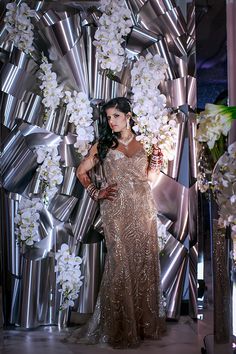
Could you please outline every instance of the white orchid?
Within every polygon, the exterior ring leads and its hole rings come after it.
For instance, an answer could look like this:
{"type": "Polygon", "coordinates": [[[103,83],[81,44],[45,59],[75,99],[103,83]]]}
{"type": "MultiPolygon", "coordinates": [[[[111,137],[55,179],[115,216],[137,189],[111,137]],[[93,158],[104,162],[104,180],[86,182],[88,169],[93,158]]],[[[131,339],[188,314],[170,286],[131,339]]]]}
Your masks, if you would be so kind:
{"type": "Polygon", "coordinates": [[[93,111],[91,105],[90,107],[90,102],[86,94],[82,92],[72,91],[74,92],[66,91],[65,92],[64,102],[67,108],[67,112],[69,115],[69,121],[75,125],[77,137],[74,145],[81,155],[85,156],[87,153],[91,145],[91,143],[94,139],[93,116],[93,111]]]}
{"type": "MultiPolygon", "coordinates": [[[[219,218],[218,222],[221,227],[231,226],[231,233],[234,244],[236,241],[236,209],[235,205],[236,201],[236,157],[235,153],[236,149],[236,142],[228,147],[228,151],[220,158],[217,164],[217,168],[212,177],[213,188],[217,203],[219,206],[219,218]]],[[[236,254],[234,254],[234,259],[236,262],[236,254]]]]}
{"type": "Polygon", "coordinates": [[[140,134],[135,138],[142,142],[147,153],[151,154],[153,144],[157,144],[161,149],[166,161],[174,159],[174,149],[176,141],[176,127],[177,125],[175,119],[169,117],[168,113],[165,107],[166,103],[166,97],[160,93],[158,87],[160,83],[164,78],[164,74],[167,68],[165,60],[158,55],[153,55],[149,54],[145,57],[141,57],[135,64],[131,72],[131,81],[133,96],[133,111],[136,115],[135,120],[134,131],[140,134]]]}
{"type": "Polygon", "coordinates": [[[211,150],[214,148],[216,142],[220,139],[221,135],[226,136],[230,130],[232,121],[236,116],[236,106],[228,107],[229,106],[210,104],[209,103],[205,105],[205,109],[198,117],[198,126],[196,138],[199,142],[206,142],[211,150]]]}
{"type": "Polygon", "coordinates": [[[15,3],[8,3],[6,6],[7,11],[4,19],[5,25],[6,23],[6,28],[9,33],[11,42],[12,40],[14,44],[17,48],[23,51],[27,54],[34,51],[33,43],[34,37],[33,29],[35,28],[31,22],[30,18],[34,17],[36,13],[33,9],[32,11],[27,4],[23,2],[18,5],[15,3]]]}
{"type": "Polygon", "coordinates": [[[58,272],[56,282],[60,284],[61,287],[59,291],[62,293],[62,298],[61,309],[65,309],[70,306],[74,306],[74,300],[78,298],[79,292],[82,285],[82,281],[83,277],[81,274],[81,267],[82,259],[74,254],[70,252],[69,248],[67,244],[62,244],[60,250],[57,251],[55,257],[56,261],[55,272],[58,272]]]}
{"type": "Polygon", "coordinates": [[[64,85],[58,85],[57,78],[57,74],[51,70],[52,68],[52,64],[48,62],[48,60],[44,55],[42,58],[42,63],[40,66],[41,71],[40,72],[38,76],[39,78],[42,82],[40,86],[40,88],[43,92],[43,98],[42,102],[45,107],[45,120],[47,120],[49,116],[51,111],[55,110],[59,105],[60,104],[60,100],[64,97],[63,86],[64,85]]]}
{"type": "Polygon", "coordinates": [[[199,117],[198,120],[198,126],[196,138],[199,142],[206,142],[210,149],[213,149],[214,146],[216,141],[220,138],[221,134],[225,135],[225,137],[228,133],[230,129],[231,125],[231,120],[224,116],[218,116],[220,115],[213,116],[202,112],[199,117]]]}
{"type": "Polygon", "coordinates": [[[19,208],[18,206],[17,214],[14,221],[15,225],[15,231],[18,240],[21,245],[25,244],[31,246],[36,242],[37,242],[39,237],[38,230],[39,223],[38,222],[40,216],[39,211],[43,208],[43,204],[39,198],[27,199],[22,197],[19,203],[19,208]]]}
{"type": "Polygon", "coordinates": [[[88,98],[84,92],[70,91],[68,90],[64,91],[63,85],[58,85],[56,73],[52,71],[52,64],[48,62],[47,58],[43,55],[42,59],[42,63],[40,66],[41,71],[39,74],[39,78],[43,83],[39,86],[43,91],[43,95],[44,97],[42,101],[45,107],[45,118],[47,119],[50,113],[58,107],[62,102],[66,107],[67,113],[69,116],[69,122],[74,124],[76,129],[76,134],[77,136],[75,146],[78,151],[84,156],[86,155],[91,145],[91,143],[94,139],[93,119],[93,111],[88,98]]]}
{"type": "Polygon", "coordinates": [[[119,3],[113,0],[102,0],[100,8],[103,13],[99,20],[99,26],[95,34],[95,40],[93,43],[96,47],[96,56],[100,64],[102,69],[106,69],[110,70],[114,72],[120,72],[123,66],[124,61],[125,57],[125,52],[122,46],[123,41],[124,43],[124,38],[131,30],[132,25],[131,16],[131,12],[125,7],[125,3],[123,0],[119,1],[119,3]]]}
{"type": "Polygon", "coordinates": [[[42,182],[42,191],[44,203],[47,205],[56,193],[58,189],[58,186],[62,183],[63,179],[62,172],[60,166],[60,156],[58,152],[58,145],[50,146],[41,146],[37,147],[36,151],[37,155],[37,162],[41,164],[38,168],[39,176],[42,182]]]}
{"type": "MultiPolygon", "coordinates": [[[[197,118],[198,127],[197,128],[196,139],[199,145],[199,149],[200,151],[202,143],[206,143],[209,149],[209,153],[211,156],[214,163],[216,163],[222,155],[221,162],[227,157],[223,155],[225,151],[225,138],[228,134],[231,127],[232,121],[236,116],[236,107],[228,107],[223,105],[207,104],[205,105],[205,110],[200,113],[197,118]]],[[[205,177],[206,174],[209,175],[212,173],[213,166],[207,173],[203,170],[206,169],[199,162],[198,183],[198,187],[201,192],[206,192],[210,186],[209,181],[205,177]]],[[[220,185],[227,187],[229,182],[226,176],[219,173],[218,177],[218,181],[221,181],[220,185]]],[[[232,149],[236,149],[233,146],[232,149]]]]}

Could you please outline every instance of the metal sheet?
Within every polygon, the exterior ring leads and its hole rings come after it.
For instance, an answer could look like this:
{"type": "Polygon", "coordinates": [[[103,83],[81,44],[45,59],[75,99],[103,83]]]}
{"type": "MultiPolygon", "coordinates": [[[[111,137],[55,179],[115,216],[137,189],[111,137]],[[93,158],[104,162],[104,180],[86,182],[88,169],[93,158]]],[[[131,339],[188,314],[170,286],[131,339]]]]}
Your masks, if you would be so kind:
{"type": "Polygon", "coordinates": [[[193,318],[197,318],[198,313],[197,300],[197,273],[198,253],[198,248],[196,243],[194,246],[190,248],[189,255],[189,312],[191,317],[193,318]]]}
{"type": "Polygon", "coordinates": [[[42,324],[56,324],[55,313],[55,296],[56,298],[55,289],[56,289],[54,267],[54,257],[48,257],[44,259],[36,261],[30,259],[24,258],[22,282],[22,296],[20,306],[20,311],[21,315],[20,322],[20,326],[27,329],[37,327],[42,324]]]}
{"type": "Polygon", "coordinates": [[[56,218],[61,221],[67,221],[72,212],[78,200],[77,198],[72,196],[62,195],[59,194],[54,197],[49,206],[49,210],[53,215],[56,218]]]}
{"type": "Polygon", "coordinates": [[[160,88],[167,98],[167,105],[170,107],[177,108],[182,105],[186,104],[187,100],[186,94],[187,94],[186,88],[187,82],[187,81],[186,77],[181,77],[176,79],[165,81],[160,84],[160,88]]]}
{"type": "Polygon", "coordinates": [[[158,36],[154,33],[145,29],[141,28],[138,26],[134,26],[130,34],[127,42],[126,49],[134,55],[137,55],[141,53],[145,48],[149,47],[158,40],[158,36]]]}
{"type": "Polygon", "coordinates": [[[126,2],[129,7],[133,12],[136,16],[138,14],[140,10],[146,2],[148,0],[126,0],[126,2]]]}
{"type": "Polygon", "coordinates": [[[10,191],[17,193],[22,193],[30,181],[37,167],[38,167],[36,154],[31,151],[24,142],[20,147],[21,148],[17,151],[17,155],[11,156],[12,158],[9,167],[5,171],[2,176],[4,188],[10,191]]]}
{"type": "Polygon", "coordinates": [[[20,100],[9,94],[6,94],[2,92],[1,95],[2,98],[1,103],[1,120],[2,124],[6,126],[7,128],[11,129],[15,126],[17,118],[21,118],[22,116],[22,105],[26,105],[25,103],[20,100]]]}
{"type": "Polygon", "coordinates": [[[195,109],[196,107],[197,102],[196,99],[196,78],[194,77],[188,76],[187,79],[187,101],[189,105],[192,109],[195,109]]]}
{"type": "Polygon", "coordinates": [[[10,63],[18,67],[18,68],[28,72],[32,74],[35,74],[38,67],[37,63],[32,59],[30,55],[25,53],[14,46],[10,54],[9,59],[9,63],[10,63]]]}
{"type": "Polygon", "coordinates": [[[175,279],[171,288],[170,289],[167,293],[167,310],[166,317],[169,319],[173,319],[178,320],[180,316],[180,311],[182,296],[184,286],[184,282],[187,266],[188,261],[188,257],[186,256],[183,261],[178,271],[178,273],[175,279]]]}
{"type": "Polygon", "coordinates": [[[94,220],[98,211],[98,203],[91,199],[85,190],[82,198],[78,204],[74,213],[71,219],[72,229],[75,237],[74,242],[73,248],[74,250],[78,249],[79,242],[83,242],[83,238],[86,234],[94,220]]]}
{"type": "Polygon", "coordinates": [[[2,67],[1,74],[0,90],[13,96],[19,99],[23,99],[25,92],[28,91],[32,90],[35,84],[35,80],[34,76],[25,71],[18,67],[10,63],[7,63],[2,67]],[[21,85],[19,85],[19,82],[21,82],[21,85]]]}
{"type": "Polygon", "coordinates": [[[45,13],[38,23],[40,27],[42,22],[42,29],[47,38],[51,44],[57,50],[60,57],[63,56],[75,45],[79,38],[81,33],[80,18],[79,13],[72,16],[66,13],[63,13],[67,16],[65,19],[61,20],[60,16],[55,11],[51,9],[45,13]]]}
{"type": "Polygon", "coordinates": [[[172,235],[182,242],[187,237],[188,231],[188,189],[176,181],[164,174],[160,173],[155,185],[154,185],[152,190],[155,202],[156,202],[158,212],[164,215],[174,223],[169,230],[172,235]]]}
{"type": "Polygon", "coordinates": [[[197,182],[189,188],[189,236],[190,244],[192,245],[196,243],[197,241],[197,237],[198,229],[197,231],[198,225],[198,189],[197,182]]]}
{"type": "Polygon", "coordinates": [[[177,127],[176,145],[175,149],[174,158],[172,161],[168,161],[167,175],[172,178],[177,179],[179,175],[179,173],[181,158],[184,143],[185,135],[186,121],[185,116],[183,112],[176,113],[177,127]]]}
{"type": "Polygon", "coordinates": [[[84,244],[80,244],[79,254],[84,260],[82,266],[81,271],[83,275],[86,280],[83,284],[80,291],[80,295],[78,300],[75,304],[74,310],[76,310],[81,313],[93,313],[95,306],[99,290],[100,283],[103,271],[104,265],[104,261],[103,242],[96,242],[98,243],[84,244]]]}
{"type": "Polygon", "coordinates": [[[166,293],[173,283],[177,273],[178,273],[181,266],[182,265],[187,253],[187,248],[178,241],[171,235],[169,235],[164,248],[161,254],[160,260],[161,268],[161,276],[162,288],[165,294],[165,291],[166,293]]]}
{"type": "Polygon", "coordinates": [[[190,168],[190,177],[197,179],[197,144],[195,139],[196,135],[197,126],[196,115],[192,113],[189,114],[188,125],[189,147],[190,154],[189,158],[190,168]]]}
{"type": "Polygon", "coordinates": [[[72,167],[76,168],[78,166],[81,159],[81,156],[78,156],[78,155],[75,150],[74,145],[74,144],[76,141],[76,137],[74,134],[70,134],[70,132],[68,135],[64,136],[62,141],[59,147],[59,151],[60,151],[62,165],[66,167],[72,167]]]}

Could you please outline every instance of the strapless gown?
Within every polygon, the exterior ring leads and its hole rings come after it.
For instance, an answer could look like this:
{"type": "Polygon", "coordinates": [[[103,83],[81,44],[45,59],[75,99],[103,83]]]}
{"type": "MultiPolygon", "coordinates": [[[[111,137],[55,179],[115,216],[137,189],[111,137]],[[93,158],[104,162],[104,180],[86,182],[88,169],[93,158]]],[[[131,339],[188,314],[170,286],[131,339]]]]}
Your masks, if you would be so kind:
{"type": "MultiPolygon", "coordinates": [[[[83,334],[87,343],[107,343],[116,348],[136,347],[143,338],[158,339],[165,330],[165,315],[162,300],[157,229],[157,213],[147,178],[147,159],[146,154],[142,148],[129,158],[118,150],[109,150],[104,162],[104,173],[108,184],[117,183],[118,195],[114,201],[103,200],[100,204],[100,209],[103,222],[107,251],[103,276],[94,313],[86,328],[86,334],[83,334]]],[[[83,332],[79,331],[72,336],[79,340],[83,332]]]]}

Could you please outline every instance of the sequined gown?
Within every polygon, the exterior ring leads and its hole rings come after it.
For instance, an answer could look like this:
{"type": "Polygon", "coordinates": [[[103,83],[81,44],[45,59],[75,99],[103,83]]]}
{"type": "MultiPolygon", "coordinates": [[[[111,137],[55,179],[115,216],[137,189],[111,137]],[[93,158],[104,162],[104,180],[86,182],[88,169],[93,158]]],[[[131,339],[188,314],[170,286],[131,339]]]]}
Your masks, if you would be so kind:
{"type": "Polygon", "coordinates": [[[106,342],[116,348],[136,347],[143,338],[157,339],[165,329],[165,317],[161,299],[160,276],[157,232],[156,211],[146,173],[147,165],[147,158],[143,149],[135,153],[132,157],[128,157],[118,150],[109,150],[104,163],[104,170],[106,178],[108,184],[117,183],[118,196],[114,201],[102,200],[100,207],[103,221],[107,252],[103,277],[95,310],[86,330],[86,335],[88,343],[106,342]]]}

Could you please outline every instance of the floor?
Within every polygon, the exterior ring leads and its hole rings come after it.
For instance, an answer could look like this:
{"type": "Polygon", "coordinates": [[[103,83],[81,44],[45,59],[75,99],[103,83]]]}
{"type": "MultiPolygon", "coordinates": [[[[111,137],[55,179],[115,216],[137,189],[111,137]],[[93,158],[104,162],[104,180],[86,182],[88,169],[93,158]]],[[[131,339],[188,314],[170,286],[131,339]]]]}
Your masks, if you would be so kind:
{"type": "MultiPolygon", "coordinates": [[[[57,327],[42,327],[35,330],[28,331],[20,330],[7,330],[3,331],[1,354],[44,354],[93,354],[91,353],[104,354],[121,351],[99,345],[90,345],[65,343],[62,340],[64,334],[58,331],[57,327]]],[[[180,318],[179,322],[168,322],[168,330],[167,335],[158,341],[144,341],[139,348],[133,349],[122,350],[122,354],[130,353],[165,354],[201,354],[201,347],[203,347],[203,337],[208,333],[204,333],[209,329],[200,321],[196,322],[186,316],[180,318]],[[199,336],[199,327],[202,334],[199,336]]],[[[232,350],[227,346],[223,345],[216,348],[207,350],[207,354],[232,354],[232,350]]],[[[214,339],[208,335],[209,344],[214,339]]],[[[209,347],[214,348],[211,343],[209,347]]]]}
{"type": "Polygon", "coordinates": [[[210,300],[207,307],[199,312],[200,320],[193,320],[187,316],[181,316],[178,322],[167,322],[167,335],[158,341],[144,341],[139,348],[126,350],[117,350],[99,345],[90,345],[65,343],[62,339],[65,335],[65,332],[60,332],[56,326],[48,326],[40,327],[34,330],[13,329],[11,330],[2,330],[2,323],[0,323],[0,353],[3,354],[91,354],[109,354],[113,352],[122,352],[122,354],[130,353],[145,354],[208,354],[236,354],[236,349],[232,350],[232,345],[223,344],[219,345],[214,344],[213,329],[213,312],[210,300]]]}
{"type": "MultiPolygon", "coordinates": [[[[111,348],[100,345],[95,346],[79,344],[63,343],[61,335],[56,327],[43,327],[33,331],[14,330],[10,331],[4,331],[4,338],[3,347],[1,353],[4,354],[40,354],[44,353],[51,354],[88,354],[93,353],[104,354],[119,351],[111,348]]],[[[168,334],[159,341],[144,341],[139,348],[131,349],[127,350],[123,349],[121,353],[141,353],[154,354],[163,353],[168,354],[172,353],[179,354],[197,354],[201,353],[200,347],[198,343],[198,337],[196,333],[197,325],[196,323],[187,317],[182,317],[178,323],[174,322],[168,322],[168,334]]]]}

